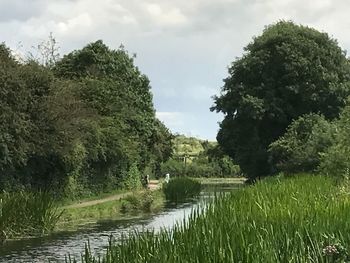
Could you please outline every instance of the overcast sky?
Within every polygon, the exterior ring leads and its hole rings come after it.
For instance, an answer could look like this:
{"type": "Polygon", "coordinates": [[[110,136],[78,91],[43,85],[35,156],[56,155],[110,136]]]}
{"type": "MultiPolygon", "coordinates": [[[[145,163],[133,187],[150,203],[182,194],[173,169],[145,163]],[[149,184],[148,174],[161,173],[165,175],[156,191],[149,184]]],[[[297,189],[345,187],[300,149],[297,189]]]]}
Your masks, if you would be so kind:
{"type": "Polygon", "coordinates": [[[24,51],[46,39],[51,31],[59,43],[61,55],[79,48],[92,41],[101,39],[112,48],[118,48],[122,43],[129,52],[137,54],[136,65],[150,78],[157,116],[173,131],[205,139],[215,140],[221,115],[208,111],[213,102],[211,96],[219,93],[223,78],[227,77],[227,67],[237,57],[242,56],[243,48],[251,41],[252,36],[261,34],[264,26],[282,19],[289,20],[314,27],[319,30],[325,31],[338,40],[343,49],[350,47],[350,2],[346,0],[319,0],[313,1],[299,0],[142,0],[6,0],[0,0],[0,41],[3,41],[14,50],[24,51]]]}

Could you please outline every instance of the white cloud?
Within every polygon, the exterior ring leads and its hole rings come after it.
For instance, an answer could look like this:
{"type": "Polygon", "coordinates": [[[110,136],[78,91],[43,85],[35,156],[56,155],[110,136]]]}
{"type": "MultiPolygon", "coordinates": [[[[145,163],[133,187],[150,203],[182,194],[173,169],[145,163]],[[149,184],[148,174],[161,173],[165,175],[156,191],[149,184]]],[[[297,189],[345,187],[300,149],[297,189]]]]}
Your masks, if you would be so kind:
{"type": "Polygon", "coordinates": [[[153,4],[146,4],[146,9],[154,22],[159,26],[171,26],[184,25],[187,21],[187,17],[182,13],[180,9],[176,7],[172,7],[167,10],[163,9],[160,5],[152,3],[153,4]]]}
{"type": "Polygon", "coordinates": [[[58,30],[63,33],[68,32],[77,31],[75,30],[80,30],[83,28],[89,28],[92,24],[93,22],[91,16],[88,14],[90,13],[82,13],[75,17],[71,18],[63,22],[59,22],[57,25],[58,30]]]}

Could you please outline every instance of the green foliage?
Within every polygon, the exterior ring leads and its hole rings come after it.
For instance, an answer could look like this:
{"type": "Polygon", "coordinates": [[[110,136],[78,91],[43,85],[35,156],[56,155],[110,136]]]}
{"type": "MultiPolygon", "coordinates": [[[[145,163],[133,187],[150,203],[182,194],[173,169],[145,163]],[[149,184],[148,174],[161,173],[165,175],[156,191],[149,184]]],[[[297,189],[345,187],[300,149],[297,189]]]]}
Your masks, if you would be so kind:
{"type": "Polygon", "coordinates": [[[0,195],[0,242],[7,238],[9,239],[24,236],[30,236],[46,234],[53,230],[62,213],[58,211],[58,207],[53,198],[49,193],[40,192],[34,193],[20,191],[15,193],[9,193],[5,192],[0,195]]]}
{"type": "Polygon", "coordinates": [[[278,170],[289,173],[302,172],[311,172],[316,171],[320,163],[321,158],[332,144],[334,140],[334,135],[335,125],[329,122],[322,116],[315,114],[308,114],[300,117],[291,123],[284,135],[270,145],[269,150],[271,157],[271,161],[278,170]]]}
{"type": "Polygon", "coordinates": [[[43,70],[31,65],[23,66],[17,63],[11,55],[9,50],[2,44],[0,46],[0,55],[2,59],[0,61],[0,112],[2,113],[0,117],[0,172],[12,170],[16,167],[26,163],[30,150],[33,146],[33,134],[35,130],[34,124],[30,115],[35,113],[31,110],[37,105],[37,98],[33,95],[40,92],[39,88],[34,89],[35,85],[40,85],[42,89],[47,88],[46,80],[47,76],[43,76],[43,70]],[[30,82],[25,79],[29,76],[37,81],[30,82]]]}
{"type": "Polygon", "coordinates": [[[342,112],[340,116],[339,120],[334,121],[335,128],[333,130],[334,137],[334,141],[332,145],[328,148],[322,156],[320,165],[319,170],[323,173],[328,175],[341,177],[344,176],[349,176],[350,166],[350,141],[349,137],[350,127],[350,106],[346,106],[342,112]]]}
{"type": "Polygon", "coordinates": [[[129,238],[115,244],[111,243],[106,254],[98,261],[87,250],[84,259],[86,263],[95,262],[107,263],[118,262],[167,262],[171,263],[190,262],[271,262],[281,263],[288,262],[349,262],[350,240],[348,219],[350,215],[350,204],[349,195],[339,195],[339,188],[331,178],[318,176],[298,176],[290,179],[280,178],[271,178],[259,182],[253,186],[244,188],[233,192],[229,195],[217,198],[212,204],[194,211],[187,221],[178,224],[171,230],[164,229],[159,232],[151,231],[133,234],[129,238]]]}
{"type": "Polygon", "coordinates": [[[234,164],[230,158],[226,156],[220,159],[210,161],[206,158],[195,158],[186,164],[181,160],[170,159],[166,162],[161,165],[161,174],[164,175],[168,173],[172,176],[205,177],[238,177],[242,176],[239,166],[234,164]]]}
{"type": "Polygon", "coordinates": [[[141,211],[146,212],[151,212],[152,210],[154,199],[154,193],[149,190],[140,194],[132,193],[134,194],[128,196],[122,200],[121,211],[124,213],[133,213],[141,211]]]}
{"type": "Polygon", "coordinates": [[[221,124],[217,139],[223,150],[233,158],[240,166],[243,172],[252,179],[256,177],[270,174],[272,169],[268,162],[269,157],[268,150],[269,145],[283,135],[289,124],[303,114],[312,113],[320,113],[327,119],[332,119],[337,117],[340,110],[344,105],[350,90],[349,87],[350,67],[344,53],[334,39],[330,38],[328,34],[319,32],[314,29],[289,22],[282,21],[265,28],[263,34],[255,38],[245,49],[245,55],[233,62],[229,70],[229,75],[225,80],[221,95],[215,98],[215,106],[211,109],[224,113],[225,117],[221,124]]]}
{"type": "Polygon", "coordinates": [[[173,176],[204,177],[227,177],[242,176],[240,169],[229,156],[225,155],[220,146],[218,146],[216,142],[211,142],[191,137],[187,137],[183,135],[176,135],[173,140],[173,157],[161,164],[160,173],[163,177],[167,173],[173,176]]]}
{"type": "Polygon", "coordinates": [[[115,50],[109,48],[101,41],[96,41],[79,50],[73,51],[60,59],[57,55],[57,47],[54,39],[51,35],[49,41],[39,45],[38,51],[39,57],[33,55],[28,61],[17,62],[11,55],[11,51],[2,44],[0,46],[0,111],[3,113],[0,118],[0,188],[12,191],[24,188],[33,189],[53,190],[56,198],[69,198],[74,199],[116,189],[122,186],[123,181],[126,187],[138,187],[140,171],[147,169],[148,174],[160,173],[160,164],[168,159],[172,153],[172,133],[156,118],[148,79],[134,64],[134,60],[123,47],[115,50]],[[139,163],[136,169],[134,163],[139,163]]]}
{"type": "Polygon", "coordinates": [[[185,201],[187,199],[192,198],[198,196],[201,190],[201,184],[199,181],[186,177],[176,177],[171,179],[168,183],[164,183],[163,186],[163,191],[167,200],[176,203],[185,201]]]}
{"type": "Polygon", "coordinates": [[[185,170],[184,163],[181,161],[173,159],[169,159],[169,160],[161,165],[161,173],[163,176],[168,173],[172,176],[178,177],[179,176],[184,176],[185,172],[185,170]]]}
{"type": "Polygon", "coordinates": [[[126,189],[135,189],[133,190],[139,189],[142,187],[141,176],[141,174],[137,166],[137,163],[133,163],[130,167],[123,181],[123,187],[126,189]]]}

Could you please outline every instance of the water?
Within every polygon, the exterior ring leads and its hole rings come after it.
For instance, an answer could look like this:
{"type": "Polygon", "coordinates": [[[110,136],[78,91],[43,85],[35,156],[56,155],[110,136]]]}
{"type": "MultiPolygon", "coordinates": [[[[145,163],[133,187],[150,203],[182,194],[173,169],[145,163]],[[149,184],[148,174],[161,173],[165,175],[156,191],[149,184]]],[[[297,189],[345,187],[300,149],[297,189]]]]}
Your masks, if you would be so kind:
{"type": "Polygon", "coordinates": [[[71,255],[79,258],[85,247],[85,243],[89,240],[90,246],[96,255],[103,254],[111,236],[116,240],[120,239],[123,234],[125,235],[129,233],[133,230],[141,231],[151,229],[158,230],[162,228],[171,228],[176,222],[188,217],[192,210],[201,205],[207,199],[213,197],[214,193],[226,193],[235,189],[238,185],[224,186],[216,185],[218,186],[205,187],[199,198],[177,206],[171,205],[167,205],[164,210],[160,213],[140,218],[113,220],[103,221],[96,224],[89,225],[75,232],[61,232],[47,237],[11,242],[6,243],[0,247],[0,262],[64,262],[65,255],[71,255]]]}

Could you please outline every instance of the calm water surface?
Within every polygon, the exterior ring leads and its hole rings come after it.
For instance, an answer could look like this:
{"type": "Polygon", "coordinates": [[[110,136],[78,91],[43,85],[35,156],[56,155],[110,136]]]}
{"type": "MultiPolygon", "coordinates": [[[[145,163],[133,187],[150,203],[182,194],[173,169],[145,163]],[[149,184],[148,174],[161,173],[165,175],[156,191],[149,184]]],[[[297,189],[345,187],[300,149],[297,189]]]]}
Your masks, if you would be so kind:
{"type": "Polygon", "coordinates": [[[126,235],[134,230],[142,231],[150,229],[158,230],[162,228],[171,228],[176,222],[188,217],[192,210],[203,204],[207,200],[213,197],[215,193],[226,193],[238,188],[240,185],[217,185],[204,187],[199,198],[180,205],[166,205],[165,209],[160,213],[146,216],[142,218],[110,220],[100,222],[86,226],[75,232],[62,232],[46,237],[5,243],[4,245],[0,245],[0,262],[64,262],[65,255],[69,254],[76,257],[80,257],[85,247],[85,243],[89,240],[91,249],[97,254],[103,254],[108,244],[108,241],[111,236],[116,240],[120,239],[122,235],[126,235]]]}

